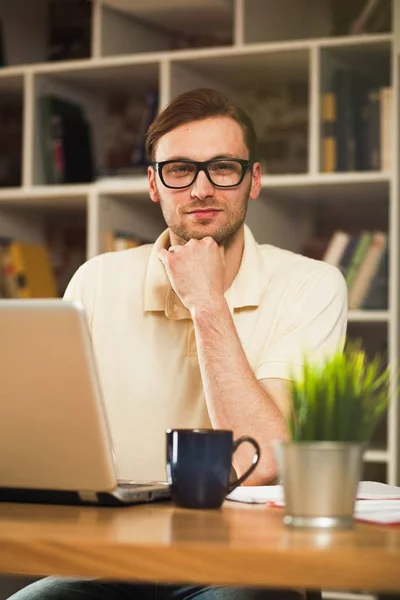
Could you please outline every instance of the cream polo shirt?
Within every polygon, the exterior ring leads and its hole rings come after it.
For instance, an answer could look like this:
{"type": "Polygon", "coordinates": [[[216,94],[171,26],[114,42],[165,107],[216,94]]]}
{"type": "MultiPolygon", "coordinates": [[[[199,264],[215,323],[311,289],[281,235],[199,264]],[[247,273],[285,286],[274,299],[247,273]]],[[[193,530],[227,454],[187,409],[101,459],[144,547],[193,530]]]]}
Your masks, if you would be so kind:
{"type": "MultiPolygon", "coordinates": [[[[118,477],[133,479],[165,479],[165,429],[182,427],[211,427],[203,392],[193,327],[190,315],[173,292],[163,266],[157,256],[157,249],[169,246],[169,231],[165,230],[153,245],[146,245],[133,249],[96,256],[81,266],[71,280],[64,297],[82,302],[86,310],[117,462],[118,477]]],[[[266,378],[287,378],[289,369],[300,368],[305,347],[317,357],[334,350],[345,336],[347,312],[347,293],[344,279],[337,268],[269,245],[257,245],[249,229],[245,227],[244,248],[240,269],[226,297],[239,336],[250,365],[258,380],[266,378]]]]}

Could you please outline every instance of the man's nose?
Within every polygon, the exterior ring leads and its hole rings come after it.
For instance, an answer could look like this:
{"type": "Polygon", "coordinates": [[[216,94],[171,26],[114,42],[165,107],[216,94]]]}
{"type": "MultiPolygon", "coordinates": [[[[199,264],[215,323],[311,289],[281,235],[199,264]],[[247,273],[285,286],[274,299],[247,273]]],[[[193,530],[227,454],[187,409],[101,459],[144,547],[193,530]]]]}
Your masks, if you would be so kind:
{"type": "Polygon", "coordinates": [[[192,186],[191,191],[191,197],[204,198],[214,195],[215,189],[207,177],[206,173],[203,171],[199,171],[196,179],[192,186]]]}

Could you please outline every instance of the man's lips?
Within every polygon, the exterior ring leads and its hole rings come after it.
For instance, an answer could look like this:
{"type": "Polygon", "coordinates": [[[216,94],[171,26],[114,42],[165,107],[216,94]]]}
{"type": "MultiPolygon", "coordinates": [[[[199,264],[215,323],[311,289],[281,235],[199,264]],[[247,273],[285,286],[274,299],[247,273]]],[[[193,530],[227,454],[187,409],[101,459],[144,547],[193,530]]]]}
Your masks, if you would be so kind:
{"type": "Polygon", "coordinates": [[[212,208],[197,208],[187,212],[189,213],[187,214],[204,213],[209,213],[220,212],[221,210],[222,209],[212,208]]]}
{"type": "Polygon", "coordinates": [[[196,209],[188,212],[188,214],[192,216],[194,219],[201,220],[209,220],[215,218],[217,214],[222,211],[220,209],[210,208],[205,209],[201,208],[202,209],[196,209]]]}

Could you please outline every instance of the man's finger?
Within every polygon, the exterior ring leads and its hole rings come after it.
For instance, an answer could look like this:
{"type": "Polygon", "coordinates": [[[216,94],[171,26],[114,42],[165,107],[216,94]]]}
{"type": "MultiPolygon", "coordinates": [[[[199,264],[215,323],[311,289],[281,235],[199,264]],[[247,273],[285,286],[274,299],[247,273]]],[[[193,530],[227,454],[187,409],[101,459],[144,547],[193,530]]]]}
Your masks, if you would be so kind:
{"type": "Polygon", "coordinates": [[[168,250],[169,253],[174,253],[178,251],[183,247],[179,245],[171,245],[168,250]]]}

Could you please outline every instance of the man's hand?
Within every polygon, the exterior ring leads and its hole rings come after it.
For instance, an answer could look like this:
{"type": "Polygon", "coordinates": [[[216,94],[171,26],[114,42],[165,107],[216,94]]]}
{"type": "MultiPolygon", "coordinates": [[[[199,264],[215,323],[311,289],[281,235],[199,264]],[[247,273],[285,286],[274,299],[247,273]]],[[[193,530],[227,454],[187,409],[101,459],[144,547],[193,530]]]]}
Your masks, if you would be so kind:
{"type": "Polygon", "coordinates": [[[219,246],[212,237],[206,237],[201,240],[192,239],[186,244],[182,246],[178,245],[171,246],[169,250],[161,249],[157,255],[164,265],[172,287],[182,303],[190,312],[195,309],[209,306],[214,302],[220,302],[224,295],[224,279],[225,271],[224,248],[219,246]]]}

